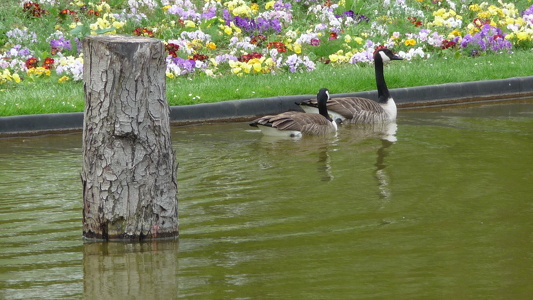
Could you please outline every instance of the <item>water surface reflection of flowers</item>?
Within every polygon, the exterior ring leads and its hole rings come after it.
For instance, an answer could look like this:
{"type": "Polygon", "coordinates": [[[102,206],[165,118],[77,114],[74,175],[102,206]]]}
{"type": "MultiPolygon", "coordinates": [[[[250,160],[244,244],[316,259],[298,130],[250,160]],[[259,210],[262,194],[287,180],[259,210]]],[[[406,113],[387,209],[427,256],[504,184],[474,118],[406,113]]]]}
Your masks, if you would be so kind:
{"type": "Polygon", "coordinates": [[[239,0],[220,1],[162,0],[138,0],[118,1],[83,0],[64,1],[50,0],[20,0],[20,6],[13,9],[17,22],[7,26],[5,37],[0,40],[0,84],[23,82],[26,77],[37,80],[43,76],[57,75],[61,82],[82,80],[83,56],[81,52],[81,39],[88,34],[125,34],[152,37],[163,40],[168,57],[166,74],[168,78],[183,76],[245,76],[284,72],[307,72],[315,70],[318,64],[366,64],[372,62],[372,53],[377,46],[392,47],[407,59],[422,59],[434,55],[454,57],[458,55],[472,56],[503,53],[519,49],[531,49],[533,33],[533,5],[527,7],[524,1],[519,1],[523,8],[501,0],[470,4],[458,0],[424,1],[383,0],[365,3],[354,12],[353,1],[313,0],[277,0],[262,2],[239,0]]]}

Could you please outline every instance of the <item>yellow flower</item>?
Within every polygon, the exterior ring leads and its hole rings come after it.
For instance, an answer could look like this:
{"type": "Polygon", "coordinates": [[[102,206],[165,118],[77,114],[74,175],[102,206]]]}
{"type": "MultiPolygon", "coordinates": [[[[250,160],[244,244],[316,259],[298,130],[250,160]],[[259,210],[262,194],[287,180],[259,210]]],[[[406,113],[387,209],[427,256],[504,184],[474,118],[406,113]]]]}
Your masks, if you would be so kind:
{"type": "Polygon", "coordinates": [[[50,70],[43,67],[38,67],[34,68],[28,69],[27,73],[28,75],[32,75],[34,74],[38,76],[44,75],[49,76],[51,75],[51,71],[50,70]]]}
{"type": "Polygon", "coordinates": [[[251,9],[247,6],[240,6],[236,8],[235,8],[232,12],[234,16],[239,16],[250,17],[252,12],[251,9]]]}
{"type": "Polygon", "coordinates": [[[461,36],[461,32],[458,30],[456,29],[452,31],[449,35],[450,36],[461,36]]]}
{"type": "Polygon", "coordinates": [[[208,76],[213,78],[216,77],[216,76],[213,71],[214,70],[208,69],[206,71],[205,69],[205,74],[208,76]]]}
{"type": "Polygon", "coordinates": [[[294,43],[293,46],[293,51],[298,54],[300,54],[302,52],[301,45],[297,43],[294,43]]]}
{"type": "Polygon", "coordinates": [[[350,43],[352,41],[352,37],[348,34],[344,37],[344,41],[347,43],[350,43]]]}
{"type": "Polygon", "coordinates": [[[167,5],[163,7],[163,11],[166,12],[171,6],[172,5],[167,5]]]}
{"type": "Polygon", "coordinates": [[[265,9],[268,9],[266,10],[273,8],[275,3],[275,1],[270,1],[265,4],[265,9]]]}
{"type": "Polygon", "coordinates": [[[13,80],[17,83],[20,83],[21,81],[21,79],[18,73],[14,73],[12,76],[13,80]]]}
{"type": "Polygon", "coordinates": [[[59,83],[63,83],[68,81],[71,79],[67,76],[62,76],[58,81],[59,83]]]}
{"type": "Polygon", "coordinates": [[[416,40],[412,39],[408,39],[404,42],[405,46],[415,46],[416,44],[416,40]]]}
{"type": "Polygon", "coordinates": [[[256,3],[252,3],[250,7],[253,13],[257,13],[259,10],[259,5],[256,3]]]}
{"type": "Polygon", "coordinates": [[[520,42],[521,41],[531,40],[531,36],[525,32],[518,32],[517,34],[516,32],[516,36],[520,42]]]}
{"type": "Polygon", "coordinates": [[[196,27],[196,24],[191,20],[186,20],[185,19],[184,24],[185,27],[194,28],[196,27]]]}
{"type": "Polygon", "coordinates": [[[174,74],[170,72],[166,72],[166,77],[170,78],[170,79],[174,78],[174,74]]]}
{"type": "Polygon", "coordinates": [[[340,58],[340,56],[336,54],[332,54],[328,56],[330,57],[329,58],[331,62],[337,62],[340,58]]]}
{"type": "Polygon", "coordinates": [[[119,29],[123,28],[124,24],[124,22],[122,22],[114,21],[112,25],[114,28],[119,29]]]}
{"type": "Polygon", "coordinates": [[[111,11],[111,8],[109,4],[105,2],[100,3],[102,4],[96,6],[96,7],[99,12],[106,11],[108,12],[111,11]]]}
{"type": "Polygon", "coordinates": [[[481,10],[480,6],[477,4],[472,4],[469,6],[469,10],[474,11],[472,12],[477,12],[481,10]]]}
{"type": "Polygon", "coordinates": [[[444,8],[440,8],[439,10],[433,12],[433,16],[441,16],[447,11],[444,8]]]}
{"type": "Polygon", "coordinates": [[[241,67],[244,71],[246,73],[250,73],[251,69],[252,69],[252,65],[248,64],[242,64],[241,67]]]}
{"type": "Polygon", "coordinates": [[[253,66],[254,72],[258,73],[261,72],[262,68],[261,63],[254,63],[253,66]]]}
{"type": "Polygon", "coordinates": [[[217,48],[216,44],[212,42],[208,42],[206,45],[207,48],[211,50],[215,50],[217,48]]]}
{"type": "Polygon", "coordinates": [[[477,17],[481,19],[489,19],[491,16],[490,12],[486,11],[482,11],[477,14],[477,17]]]}
{"type": "Polygon", "coordinates": [[[232,35],[233,30],[232,29],[230,26],[224,25],[223,27],[224,33],[226,33],[228,35],[232,35]]]}

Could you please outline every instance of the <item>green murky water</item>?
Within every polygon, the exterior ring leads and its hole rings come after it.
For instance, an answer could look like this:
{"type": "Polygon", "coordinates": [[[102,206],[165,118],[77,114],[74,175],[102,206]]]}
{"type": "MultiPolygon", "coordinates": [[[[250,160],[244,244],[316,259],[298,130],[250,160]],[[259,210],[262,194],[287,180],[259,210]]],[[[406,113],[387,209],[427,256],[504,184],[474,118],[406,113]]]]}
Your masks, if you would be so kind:
{"type": "Polygon", "coordinates": [[[173,128],[173,137],[179,163],[180,241],[136,244],[112,243],[83,243],[81,235],[81,134],[0,139],[0,299],[79,299],[490,299],[531,299],[533,295],[533,126],[533,100],[525,103],[491,105],[471,108],[449,108],[431,111],[400,111],[396,133],[384,134],[381,129],[342,128],[336,137],[324,138],[307,137],[300,140],[273,140],[265,138],[244,123],[194,126],[173,128]]]}

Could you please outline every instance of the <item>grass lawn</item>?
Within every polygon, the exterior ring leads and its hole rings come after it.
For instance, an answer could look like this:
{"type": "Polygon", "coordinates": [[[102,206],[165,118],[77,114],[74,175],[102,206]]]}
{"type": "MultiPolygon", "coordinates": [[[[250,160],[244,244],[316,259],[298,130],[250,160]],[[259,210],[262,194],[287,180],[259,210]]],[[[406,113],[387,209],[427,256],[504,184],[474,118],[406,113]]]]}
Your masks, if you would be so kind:
{"type": "MultiPolygon", "coordinates": [[[[321,87],[328,87],[333,94],[373,90],[375,89],[374,69],[372,65],[350,65],[336,66],[319,64],[314,72],[300,73],[266,74],[254,76],[227,76],[216,78],[197,76],[193,78],[177,78],[167,81],[167,99],[170,105],[187,105],[232,100],[290,95],[315,94],[321,87]]],[[[500,79],[533,75],[533,52],[522,50],[511,54],[507,53],[474,57],[432,57],[428,59],[417,59],[410,61],[394,61],[385,68],[385,75],[389,89],[408,87],[441,84],[445,83],[500,79]]],[[[84,98],[83,83],[79,82],[59,83],[55,75],[23,84],[3,86],[0,92],[0,116],[70,112],[82,112],[84,107],[84,98]]]]}

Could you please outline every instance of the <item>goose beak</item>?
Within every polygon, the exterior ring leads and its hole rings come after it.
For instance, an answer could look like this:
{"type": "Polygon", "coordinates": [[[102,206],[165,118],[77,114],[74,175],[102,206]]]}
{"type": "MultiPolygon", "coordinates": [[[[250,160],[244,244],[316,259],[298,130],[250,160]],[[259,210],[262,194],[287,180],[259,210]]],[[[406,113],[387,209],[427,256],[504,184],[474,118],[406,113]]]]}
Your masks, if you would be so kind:
{"type": "Polygon", "coordinates": [[[399,55],[394,54],[394,56],[390,59],[393,60],[403,60],[403,58],[398,56],[399,55]]]}

